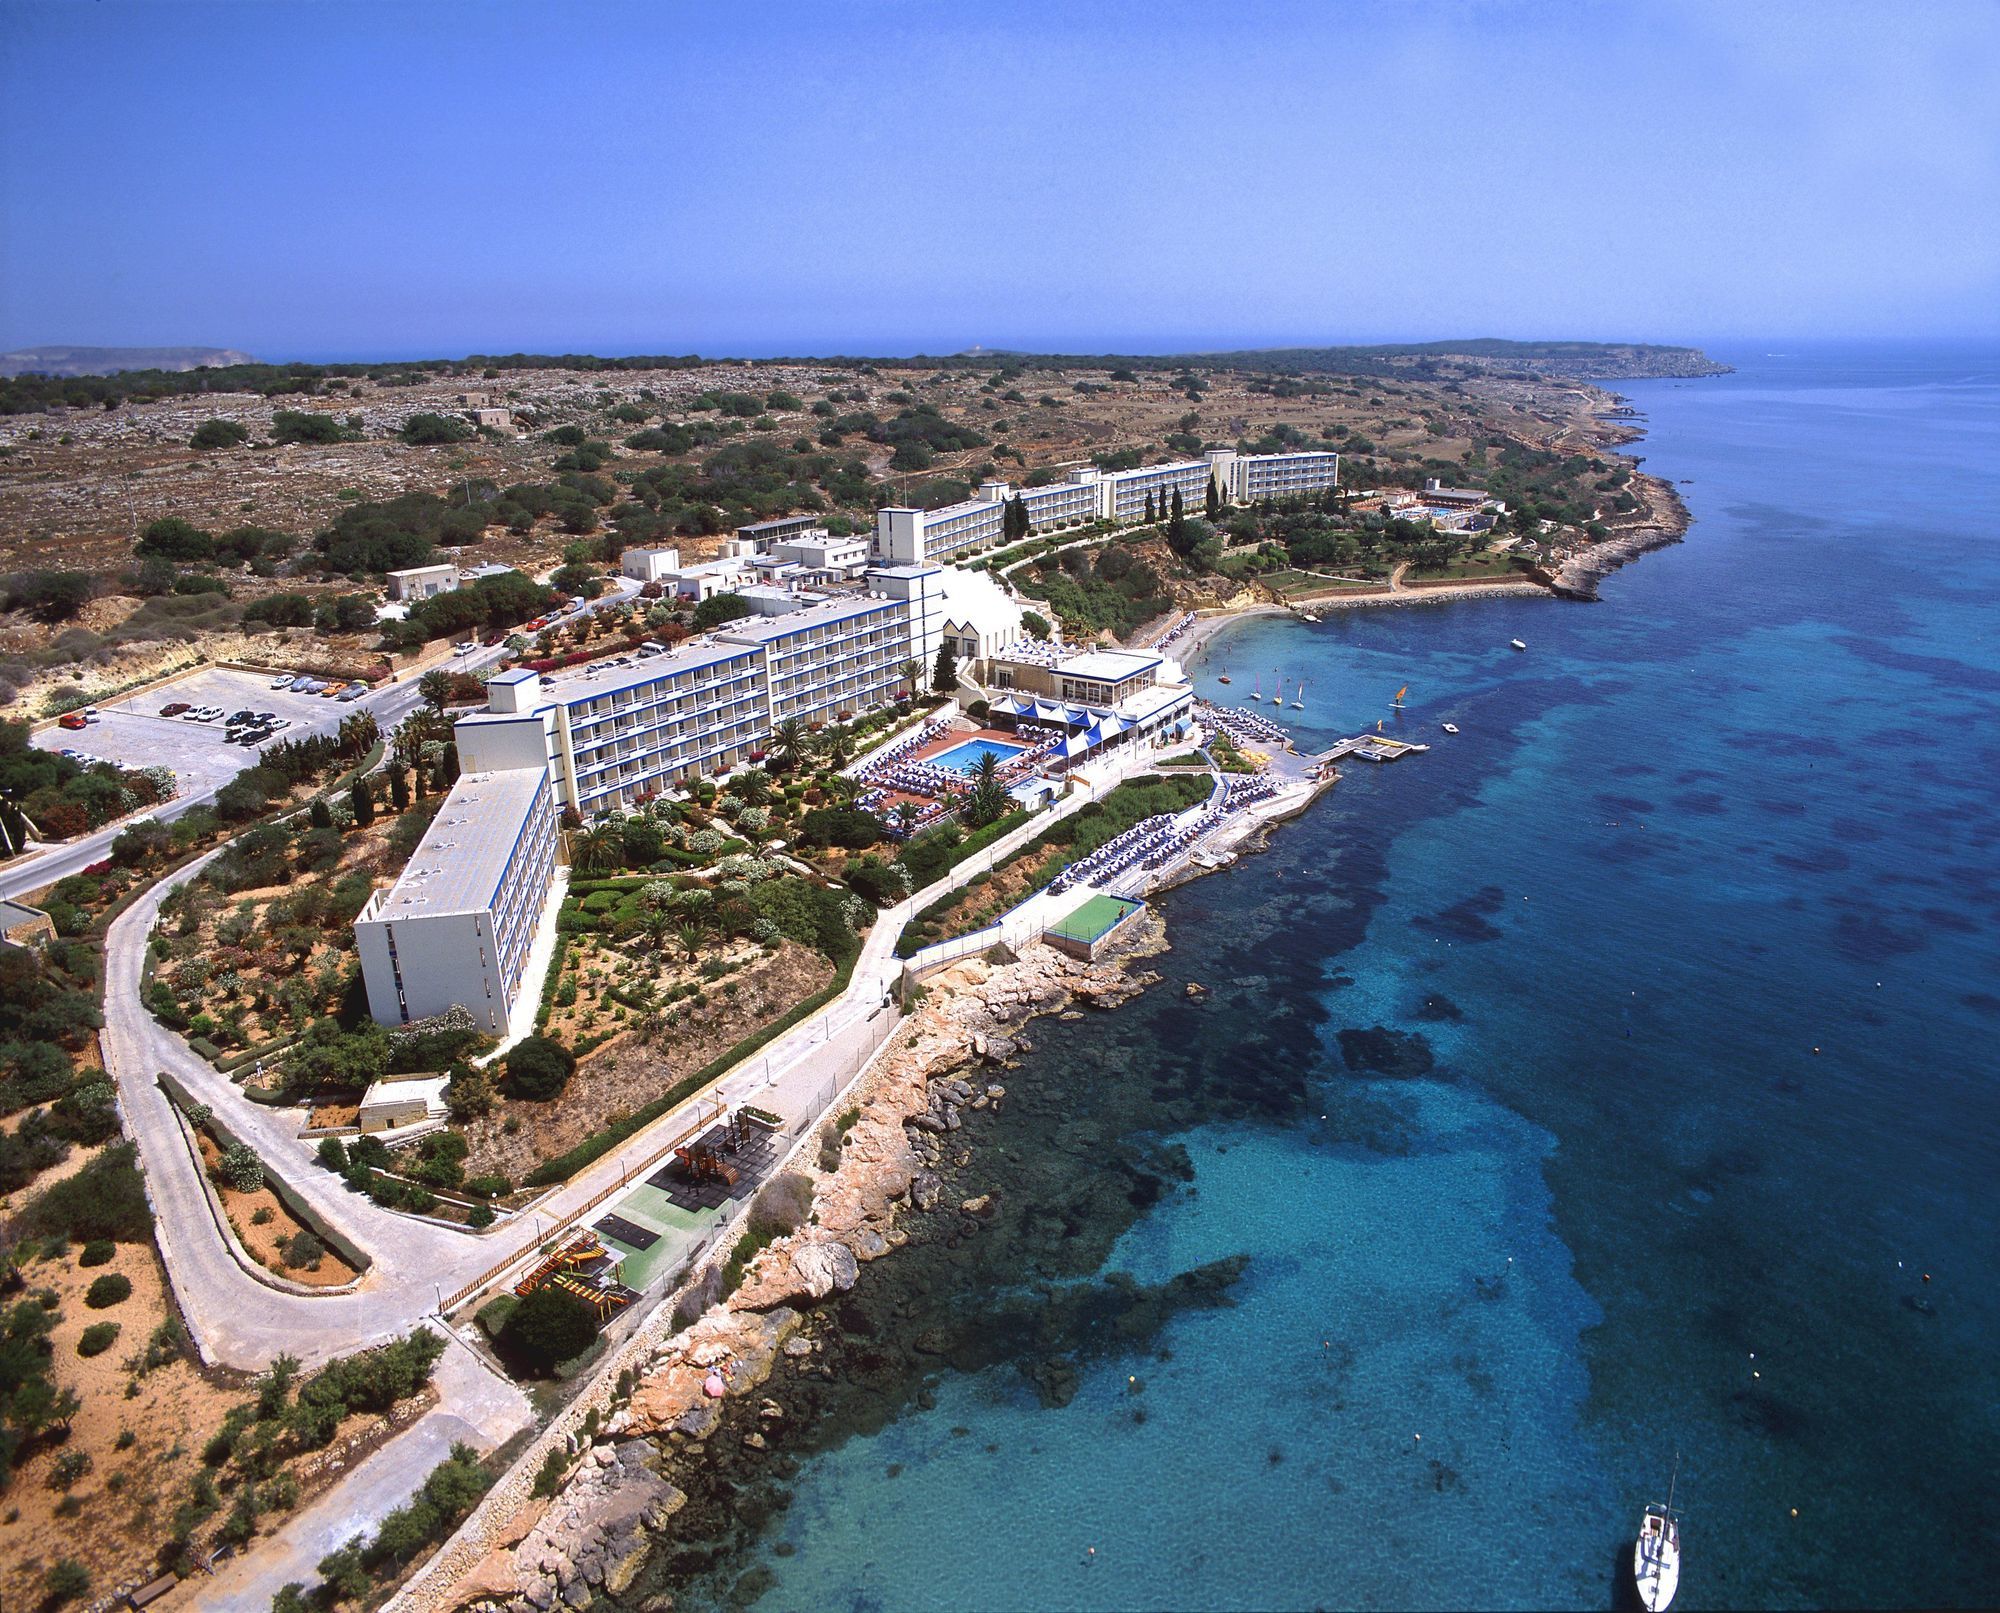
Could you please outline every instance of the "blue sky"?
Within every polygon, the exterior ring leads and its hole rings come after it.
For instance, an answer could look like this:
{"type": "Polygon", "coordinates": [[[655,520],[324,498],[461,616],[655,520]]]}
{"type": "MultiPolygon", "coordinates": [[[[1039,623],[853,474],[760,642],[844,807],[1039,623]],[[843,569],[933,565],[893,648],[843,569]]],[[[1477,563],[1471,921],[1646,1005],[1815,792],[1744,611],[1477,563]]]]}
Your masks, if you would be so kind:
{"type": "Polygon", "coordinates": [[[2000,8],[1990,4],[1258,4],[1005,4],[759,0],[752,5],[261,0],[245,3],[8,0],[0,16],[0,343],[215,344],[274,358],[451,355],[474,351],[794,353],[949,351],[973,345],[1106,351],[1490,334],[1671,340],[2000,335],[2000,8]]]}

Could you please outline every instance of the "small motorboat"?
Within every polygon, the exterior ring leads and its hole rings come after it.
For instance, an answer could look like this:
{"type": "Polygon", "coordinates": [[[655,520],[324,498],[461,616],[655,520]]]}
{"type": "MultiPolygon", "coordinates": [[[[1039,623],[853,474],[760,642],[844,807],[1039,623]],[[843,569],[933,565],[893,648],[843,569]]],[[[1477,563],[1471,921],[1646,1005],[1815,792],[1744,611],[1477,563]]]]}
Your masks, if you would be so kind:
{"type": "Polygon", "coordinates": [[[1442,731],[1447,734],[1452,735],[1457,735],[1459,731],[1458,727],[1454,724],[1448,721],[1442,723],[1442,731]]]}
{"type": "Polygon", "coordinates": [[[1224,685],[1230,684],[1232,680],[1226,673],[1218,676],[1218,682],[1224,685]]]}
{"type": "Polygon", "coordinates": [[[1680,1566],[1680,1544],[1677,1515],[1672,1504],[1677,1472],[1677,1462],[1674,1480],[1670,1480],[1669,1499],[1665,1504],[1651,1503],[1645,1508],[1633,1558],[1634,1583],[1638,1601],[1647,1613],[1667,1613],[1677,1591],[1680,1566]]]}
{"type": "Polygon", "coordinates": [[[1510,647],[1517,652],[1524,652],[1527,648],[1526,643],[1518,638],[1515,638],[1510,641],[1510,647]]]}

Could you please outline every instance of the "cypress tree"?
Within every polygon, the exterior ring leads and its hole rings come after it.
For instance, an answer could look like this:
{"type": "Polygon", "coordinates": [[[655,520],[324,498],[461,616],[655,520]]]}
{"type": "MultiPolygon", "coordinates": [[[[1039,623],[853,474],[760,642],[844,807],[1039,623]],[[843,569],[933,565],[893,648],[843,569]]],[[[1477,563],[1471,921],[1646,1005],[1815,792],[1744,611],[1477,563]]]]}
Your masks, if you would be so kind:
{"type": "Polygon", "coordinates": [[[389,771],[390,799],[395,810],[399,812],[406,810],[410,804],[411,792],[408,774],[400,765],[389,771]]]}
{"type": "Polygon", "coordinates": [[[1221,501],[1219,491],[1215,481],[1212,476],[1206,485],[1205,512],[1210,521],[1218,519],[1221,513],[1221,501]]]}
{"type": "Polygon", "coordinates": [[[1156,518],[1154,497],[1150,489],[1146,494],[1144,520],[1148,524],[1152,524],[1156,518]]]}
{"type": "Polygon", "coordinates": [[[367,779],[355,779],[350,791],[350,803],[353,810],[355,823],[359,827],[366,827],[374,821],[375,807],[373,793],[367,779]]]}
{"type": "Polygon", "coordinates": [[[953,642],[948,638],[941,642],[934,666],[933,677],[934,692],[948,695],[957,691],[957,660],[953,642]]]}

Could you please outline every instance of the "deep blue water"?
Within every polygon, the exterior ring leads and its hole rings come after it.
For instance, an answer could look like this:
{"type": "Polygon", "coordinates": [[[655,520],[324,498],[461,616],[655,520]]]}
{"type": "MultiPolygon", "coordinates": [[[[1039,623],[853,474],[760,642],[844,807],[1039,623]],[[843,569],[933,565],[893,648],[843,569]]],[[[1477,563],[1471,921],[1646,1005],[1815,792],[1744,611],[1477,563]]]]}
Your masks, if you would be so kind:
{"type": "Polygon", "coordinates": [[[1168,984],[1112,1016],[1037,1028],[1036,1077],[1080,1082],[1149,1058],[1226,1077],[1271,1056],[1304,1061],[1313,1111],[1180,1133],[1196,1179],[1150,1208],[1118,1242],[1111,1265],[1150,1281],[1237,1251],[1251,1256],[1232,1309],[1188,1311],[1130,1359],[1092,1360],[1072,1403],[1050,1410],[1008,1369],[936,1377],[937,1404],[811,1458],[762,1548],[770,1608],[1611,1606],[1637,1514],[1681,1452],[1685,1606],[1979,1604],[2000,1601],[2000,1544],[1989,1506],[2000,1409],[2000,1106],[1993,1049],[2000,1026],[2000,643],[2000,354],[1727,354],[1733,376],[1625,386],[1650,421],[1648,469],[1688,483],[1690,539],[1609,579],[1597,606],[1514,599],[1242,624],[1197,669],[1205,693],[1226,698],[1275,675],[1307,683],[1306,744],[1388,722],[1433,750],[1389,768],[1359,766],[1263,854],[1171,896],[1168,984]],[[1372,1074],[1352,1030],[1410,1032],[1398,1074],[1372,1074]],[[1244,1008],[1308,1030],[1267,1042],[1240,1032],[1244,1008]],[[1184,977],[1217,988],[1208,1008],[1181,1000],[1184,977]]]}

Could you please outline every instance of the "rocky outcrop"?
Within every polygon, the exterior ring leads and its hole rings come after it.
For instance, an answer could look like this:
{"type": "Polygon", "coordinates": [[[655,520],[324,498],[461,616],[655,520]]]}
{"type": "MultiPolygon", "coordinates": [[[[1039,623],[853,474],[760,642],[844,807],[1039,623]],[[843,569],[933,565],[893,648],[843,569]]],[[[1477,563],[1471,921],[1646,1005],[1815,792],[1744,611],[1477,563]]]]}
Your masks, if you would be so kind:
{"type": "Polygon", "coordinates": [[[583,1608],[599,1593],[616,1597],[630,1586],[644,1560],[648,1544],[646,1530],[663,1528],[687,1498],[658,1472],[659,1452],[647,1441],[632,1439],[595,1446],[556,1501],[514,1548],[494,1552],[474,1570],[473,1579],[490,1600],[504,1598],[509,1609],[547,1613],[558,1607],[583,1608]]]}
{"type": "Polygon", "coordinates": [[[1555,592],[1567,598],[1593,602],[1598,599],[1597,586],[1602,579],[1644,553],[1680,542],[1692,521],[1685,505],[1673,487],[1657,478],[1640,475],[1633,482],[1644,498],[1649,523],[1617,534],[1571,556],[1554,575],[1551,585],[1555,592]]]}

